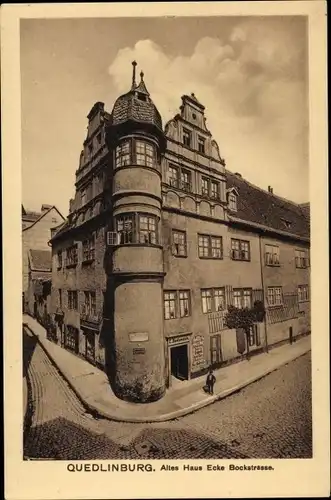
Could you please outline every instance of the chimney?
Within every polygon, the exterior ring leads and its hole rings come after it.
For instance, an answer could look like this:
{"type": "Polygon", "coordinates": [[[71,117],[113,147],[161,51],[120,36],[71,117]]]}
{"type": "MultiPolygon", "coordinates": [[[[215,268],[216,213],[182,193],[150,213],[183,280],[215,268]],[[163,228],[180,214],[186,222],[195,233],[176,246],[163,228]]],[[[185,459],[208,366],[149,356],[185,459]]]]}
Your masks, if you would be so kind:
{"type": "Polygon", "coordinates": [[[234,175],[238,177],[238,178],[242,178],[242,175],[238,172],[237,171],[234,175]]]}
{"type": "Polygon", "coordinates": [[[268,186],[268,192],[271,194],[273,194],[273,188],[270,186],[268,186]]]}
{"type": "Polygon", "coordinates": [[[41,208],[41,212],[44,213],[46,211],[50,210],[52,207],[52,205],[47,204],[43,204],[41,208]]]}

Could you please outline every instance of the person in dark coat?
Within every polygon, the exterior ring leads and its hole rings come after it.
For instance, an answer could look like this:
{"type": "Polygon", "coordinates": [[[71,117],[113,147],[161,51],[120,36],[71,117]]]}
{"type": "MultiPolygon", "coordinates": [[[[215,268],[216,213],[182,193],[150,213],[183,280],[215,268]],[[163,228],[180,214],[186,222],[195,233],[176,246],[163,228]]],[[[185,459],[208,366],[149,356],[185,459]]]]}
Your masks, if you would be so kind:
{"type": "Polygon", "coordinates": [[[206,379],[206,385],[208,389],[208,393],[210,394],[214,394],[214,385],[216,381],[216,377],[214,376],[212,368],[210,368],[206,379]]]}

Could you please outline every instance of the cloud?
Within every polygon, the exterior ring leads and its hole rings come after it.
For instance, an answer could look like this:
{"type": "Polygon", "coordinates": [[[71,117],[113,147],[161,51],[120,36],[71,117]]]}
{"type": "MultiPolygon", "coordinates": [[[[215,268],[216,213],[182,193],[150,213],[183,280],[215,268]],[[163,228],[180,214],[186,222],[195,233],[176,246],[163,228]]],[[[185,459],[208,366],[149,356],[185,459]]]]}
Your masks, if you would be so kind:
{"type": "Polygon", "coordinates": [[[304,44],[297,41],[296,35],[278,25],[272,29],[266,25],[249,21],[238,24],[227,39],[205,37],[199,40],[191,54],[174,56],[167,54],[164,49],[151,40],[141,40],[132,47],[127,47],[119,51],[108,70],[118,93],[124,93],[129,89],[131,80],[131,61],[135,59],[144,71],[146,85],[165,122],[178,112],[181,94],[193,92],[206,107],[206,115],[209,128],[217,142],[230,170],[239,171],[253,182],[265,187],[271,183],[280,194],[302,201],[307,198],[307,96],[303,69],[304,63],[304,44]]]}

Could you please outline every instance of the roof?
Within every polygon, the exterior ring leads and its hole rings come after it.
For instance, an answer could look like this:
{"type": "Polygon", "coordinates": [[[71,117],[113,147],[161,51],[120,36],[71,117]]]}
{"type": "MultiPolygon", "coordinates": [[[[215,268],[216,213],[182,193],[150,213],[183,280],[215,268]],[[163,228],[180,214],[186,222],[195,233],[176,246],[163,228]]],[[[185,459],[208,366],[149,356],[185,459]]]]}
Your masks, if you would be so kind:
{"type": "Polygon", "coordinates": [[[306,214],[306,209],[300,205],[263,190],[259,187],[255,186],[240,176],[226,170],[227,184],[227,189],[236,188],[239,194],[237,202],[237,211],[229,212],[232,219],[239,219],[246,222],[261,226],[290,235],[298,236],[309,240],[310,234],[309,220],[306,214]]]}
{"type": "Polygon", "coordinates": [[[112,125],[118,125],[127,121],[131,120],[142,123],[146,123],[154,125],[162,131],[162,119],[160,114],[155,105],[151,99],[143,79],[144,73],[140,72],[141,80],[138,86],[135,81],[135,67],[136,63],[134,62],[133,80],[131,90],[125,94],[121,95],[115,102],[112,113],[112,125]]]}
{"type": "Polygon", "coordinates": [[[53,204],[53,206],[49,205],[50,208],[42,213],[32,212],[27,212],[27,214],[34,214],[33,217],[35,218],[31,219],[28,219],[26,215],[21,218],[25,221],[26,220],[32,221],[33,223],[27,227],[22,229],[23,232],[28,230],[31,228],[38,222],[53,209],[55,209],[63,220],[64,221],[65,219],[61,213],[59,211],[53,204]]]}
{"type": "Polygon", "coordinates": [[[51,271],[52,265],[52,256],[51,251],[47,250],[40,250],[30,249],[29,252],[29,259],[30,267],[32,271],[51,271]]]}

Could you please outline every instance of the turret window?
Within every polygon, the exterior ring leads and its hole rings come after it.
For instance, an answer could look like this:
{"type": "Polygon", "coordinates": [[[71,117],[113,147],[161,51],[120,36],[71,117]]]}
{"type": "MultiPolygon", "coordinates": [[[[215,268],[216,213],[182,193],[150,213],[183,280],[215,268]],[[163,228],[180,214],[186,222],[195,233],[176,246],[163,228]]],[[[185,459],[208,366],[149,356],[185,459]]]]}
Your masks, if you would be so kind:
{"type": "Polygon", "coordinates": [[[155,149],[153,145],[142,141],[136,141],[136,163],[139,165],[144,165],[152,167],[154,165],[155,155],[155,149]]]}
{"type": "Polygon", "coordinates": [[[130,147],[131,145],[129,140],[121,143],[116,149],[116,167],[120,166],[129,165],[130,163],[130,147]]]}
{"type": "Polygon", "coordinates": [[[116,149],[116,167],[118,167],[132,164],[141,165],[152,167],[155,166],[155,161],[156,155],[155,146],[152,144],[144,141],[131,139],[123,141],[116,149]]]}
{"type": "Polygon", "coordinates": [[[119,244],[135,244],[154,245],[158,244],[158,219],[156,216],[148,214],[132,213],[118,216],[116,220],[116,228],[119,236],[118,238],[119,244]]]}

